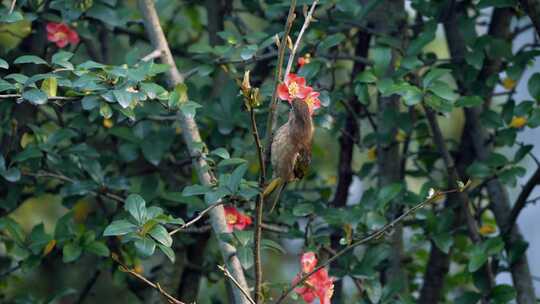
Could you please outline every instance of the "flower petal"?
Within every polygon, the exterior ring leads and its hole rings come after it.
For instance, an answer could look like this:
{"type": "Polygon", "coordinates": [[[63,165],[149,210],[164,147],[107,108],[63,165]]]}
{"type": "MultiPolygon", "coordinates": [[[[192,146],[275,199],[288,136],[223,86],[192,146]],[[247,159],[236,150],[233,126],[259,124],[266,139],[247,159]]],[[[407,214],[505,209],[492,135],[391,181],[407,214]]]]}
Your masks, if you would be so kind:
{"type": "Polygon", "coordinates": [[[277,89],[278,97],[282,100],[292,100],[292,98],[290,97],[287,85],[284,83],[280,83],[282,84],[279,84],[277,89]]]}

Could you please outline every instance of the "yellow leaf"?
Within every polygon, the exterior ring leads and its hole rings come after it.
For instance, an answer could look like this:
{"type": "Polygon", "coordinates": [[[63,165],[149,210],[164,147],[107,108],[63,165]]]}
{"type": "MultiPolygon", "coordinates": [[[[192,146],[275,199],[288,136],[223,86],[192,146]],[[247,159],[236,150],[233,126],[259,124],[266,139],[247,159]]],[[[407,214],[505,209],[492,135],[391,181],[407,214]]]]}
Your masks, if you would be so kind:
{"type": "Polygon", "coordinates": [[[109,118],[107,118],[103,120],[103,126],[108,129],[109,128],[111,128],[114,124],[114,122],[109,118]]]}
{"type": "Polygon", "coordinates": [[[43,250],[43,256],[47,256],[54,248],[56,244],[56,240],[54,239],[50,241],[49,241],[43,250]]]}
{"type": "Polygon", "coordinates": [[[73,216],[75,221],[79,223],[84,222],[88,215],[92,210],[92,208],[91,204],[87,201],[83,199],[80,199],[73,207],[73,216]]]}
{"type": "Polygon", "coordinates": [[[479,229],[479,233],[484,236],[492,234],[496,232],[496,229],[494,225],[488,224],[483,224],[479,229]]]}
{"type": "Polygon", "coordinates": [[[526,123],[527,125],[527,118],[522,116],[517,116],[513,117],[511,122],[509,126],[513,128],[522,128],[526,123]]]}
{"type": "Polygon", "coordinates": [[[395,140],[398,142],[404,142],[406,139],[406,133],[402,130],[401,129],[399,130],[398,131],[395,136],[395,140]]]}
{"type": "Polygon", "coordinates": [[[48,96],[49,97],[53,97],[57,96],[57,80],[55,77],[51,77],[43,80],[41,86],[41,90],[45,92],[48,96]]]}
{"type": "Polygon", "coordinates": [[[20,143],[20,145],[23,149],[30,144],[35,142],[35,138],[32,134],[26,133],[24,133],[21,138],[20,143]]]}
{"type": "Polygon", "coordinates": [[[367,157],[369,161],[373,161],[376,160],[377,156],[377,151],[375,146],[374,146],[370,148],[369,149],[367,153],[367,157]]]}
{"type": "Polygon", "coordinates": [[[507,77],[508,78],[503,79],[502,83],[503,87],[507,90],[512,90],[516,85],[516,81],[512,79],[507,77]]]}

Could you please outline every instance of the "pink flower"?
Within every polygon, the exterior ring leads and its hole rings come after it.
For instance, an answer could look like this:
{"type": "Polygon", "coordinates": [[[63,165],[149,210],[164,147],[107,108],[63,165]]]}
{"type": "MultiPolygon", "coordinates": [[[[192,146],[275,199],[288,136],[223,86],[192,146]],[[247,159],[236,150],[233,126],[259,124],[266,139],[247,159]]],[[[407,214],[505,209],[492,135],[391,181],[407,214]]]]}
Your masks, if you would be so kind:
{"type": "MultiPolygon", "coordinates": [[[[312,303],[315,299],[319,299],[320,304],[329,304],[334,291],[334,286],[333,279],[329,276],[327,271],[324,267],[313,274],[299,287],[295,288],[295,292],[303,298],[306,303],[312,303]]],[[[302,271],[294,279],[292,283],[295,284],[300,280],[302,276],[312,271],[315,267],[317,260],[313,252],[307,252],[302,255],[301,260],[302,271]]]]}
{"type": "Polygon", "coordinates": [[[74,30],[70,29],[66,24],[60,23],[50,22],[46,24],[47,36],[48,41],[56,43],[59,48],[63,48],[69,43],[75,45],[79,43],[79,37],[78,33],[74,30]]]}
{"type": "Polygon", "coordinates": [[[310,87],[311,90],[310,91],[306,97],[305,100],[309,107],[310,112],[313,116],[313,112],[321,107],[321,103],[318,97],[320,96],[320,93],[315,91],[310,87]]]}
{"type": "Polygon", "coordinates": [[[244,230],[247,226],[252,224],[252,219],[248,216],[243,213],[239,212],[235,207],[229,206],[225,206],[224,208],[227,227],[227,231],[232,233],[233,229],[241,230],[244,230]]]}
{"type": "Polygon", "coordinates": [[[305,99],[311,88],[306,85],[306,81],[304,77],[300,77],[293,73],[289,73],[286,77],[284,83],[279,84],[277,89],[279,98],[283,100],[288,100],[286,101],[292,102],[292,100],[296,98],[301,99],[305,99]]]}

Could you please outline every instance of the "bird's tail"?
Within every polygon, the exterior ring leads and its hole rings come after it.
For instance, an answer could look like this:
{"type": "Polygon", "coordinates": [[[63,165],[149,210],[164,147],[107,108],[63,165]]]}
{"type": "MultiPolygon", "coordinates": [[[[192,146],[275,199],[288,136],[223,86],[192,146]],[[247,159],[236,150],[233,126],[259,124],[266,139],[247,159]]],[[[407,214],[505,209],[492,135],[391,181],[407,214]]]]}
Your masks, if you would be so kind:
{"type": "Polygon", "coordinates": [[[271,214],[277,205],[279,201],[281,194],[286,187],[288,183],[288,182],[284,181],[286,182],[282,182],[278,187],[273,203],[271,208],[269,212],[269,214],[271,214]]]}

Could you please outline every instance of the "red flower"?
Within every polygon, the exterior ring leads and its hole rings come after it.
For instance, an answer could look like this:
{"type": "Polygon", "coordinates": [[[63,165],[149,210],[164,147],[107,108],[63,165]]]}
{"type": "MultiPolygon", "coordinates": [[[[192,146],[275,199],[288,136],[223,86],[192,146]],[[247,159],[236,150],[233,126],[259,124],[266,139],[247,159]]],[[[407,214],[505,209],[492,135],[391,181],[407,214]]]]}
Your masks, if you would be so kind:
{"type": "Polygon", "coordinates": [[[252,218],[238,211],[235,207],[229,206],[225,206],[224,208],[226,221],[227,225],[227,231],[232,233],[233,229],[244,230],[247,226],[252,224],[252,218]]]}
{"type": "Polygon", "coordinates": [[[294,98],[305,99],[311,88],[306,85],[306,81],[304,77],[300,77],[293,73],[289,73],[286,77],[284,83],[279,84],[277,89],[279,98],[291,102],[294,98]]]}
{"type": "MultiPolygon", "coordinates": [[[[307,279],[300,287],[295,288],[295,292],[301,296],[306,303],[312,303],[315,299],[319,299],[320,304],[329,304],[334,290],[333,278],[329,277],[327,270],[325,268],[321,268],[307,279]]],[[[301,279],[302,275],[311,272],[315,267],[317,260],[313,252],[307,252],[302,255],[301,259],[302,271],[297,275],[293,281],[293,285],[301,279]]]]}
{"type": "Polygon", "coordinates": [[[319,109],[321,105],[321,103],[318,97],[320,96],[320,93],[315,91],[310,87],[311,90],[310,91],[306,97],[305,100],[309,107],[310,113],[313,114],[314,110],[319,109]]]}
{"type": "Polygon", "coordinates": [[[305,64],[309,64],[310,62],[311,55],[308,53],[303,56],[304,57],[299,57],[297,63],[299,68],[300,67],[301,67],[305,65],[305,64]]]}
{"type": "Polygon", "coordinates": [[[79,43],[79,37],[78,33],[74,30],[70,29],[66,24],[60,23],[49,22],[46,27],[47,33],[47,38],[50,42],[54,42],[59,48],[63,48],[69,43],[75,45],[79,43]]]}

